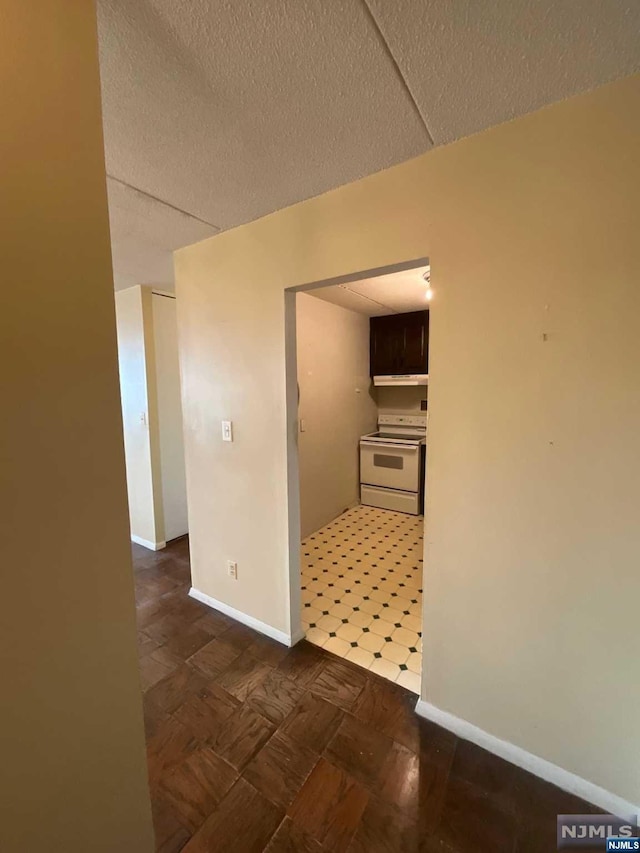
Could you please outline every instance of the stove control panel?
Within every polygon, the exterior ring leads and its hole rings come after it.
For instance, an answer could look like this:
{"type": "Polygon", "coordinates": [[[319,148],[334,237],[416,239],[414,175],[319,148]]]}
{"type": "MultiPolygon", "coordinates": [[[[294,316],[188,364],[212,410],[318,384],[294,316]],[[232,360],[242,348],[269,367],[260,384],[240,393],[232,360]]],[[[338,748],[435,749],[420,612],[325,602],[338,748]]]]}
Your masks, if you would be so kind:
{"type": "Polygon", "coordinates": [[[379,426],[387,425],[424,428],[427,422],[427,412],[415,415],[389,414],[379,414],[378,421],[379,426]]]}

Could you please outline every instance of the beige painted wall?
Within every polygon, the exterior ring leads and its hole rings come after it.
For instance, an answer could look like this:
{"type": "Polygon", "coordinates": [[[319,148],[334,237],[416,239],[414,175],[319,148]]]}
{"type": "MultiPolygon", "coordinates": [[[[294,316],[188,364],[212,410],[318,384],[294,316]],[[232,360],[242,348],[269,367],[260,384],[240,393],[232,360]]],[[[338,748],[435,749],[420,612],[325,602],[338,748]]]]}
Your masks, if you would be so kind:
{"type": "Polygon", "coordinates": [[[166,541],[188,533],[184,455],[175,298],[154,293],[152,287],[143,285],[117,291],[115,295],[116,305],[119,371],[124,433],[127,482],[131,535],[134,540],[150,548],[163,548],[166,541]]]}
{"type": "Polygon", "coordinates": [[[183,430],[176,314],[176,301],[174,297],[153,293],[151,297],[157,403],[157,415],[164,538],[168,541],[188,533],[183,430]]]}
{"type": "Polygon", "coordinates": [[[640,386],[640,242],[638,238],[640,78],[636,76],[532,114],[180,251],[176,255],[194,580],[198,587],[286,632],[288,624],[287,432],[296,416],[285,412],[283,288],[429,256],[434,290],[430,335],[429,438],[425,595],[424,697],[437,706],[634,802],[640,803],[637,721],[640,717],[637,603],[640,592],[639,484],[640,386]],[[219,420],[234,417],[238,442],[225,447],[219,439],[219,420]],[[224,578],[224,557],[235,554],[244,573],[234,586],[224,578]]]}
{"type": "Polygon", "coordinates": [[[297,294],[296,315],[298,380],[300,392],[299,416],[304,422],[305,431],[298,434],[300,493],[301,533],[303,538],[330,521],[359,500],[359,462],[358,441],[361,435],[375,429],[377,413],[369,373],[369,318],[306,294],[297,294]]]}
{"type": "Polygon", "coordinates": [[[54,0],[38,3],[3,2],[0,58],[2,231],[4,289],[0,326],[3,402],[0,435],[2,576],[0,664],[4,692],[0,704],[0,847],[3,853],[153,851],[153,845],[135,639],[135,623],[118,384],[113,290],[101,128],[95,16],[93,3],[54,0]]]}
{"type": "Polygon", "coordinates": [[[428,386],[400,386],[396,387],[375,387],[375,395],[379,412],[383,414],[388,414],[407,411],[418,413],[422,412],[422,402],[428,400],[428,386]]]}
{"type": "Polygon", "coordinates": [[[162,546],[165,538],[164,531],[157,408],[157,395],[152,392],[157,385],[155,374],[155,340],[152,311],[152,297],[150,289],[136,286],[115,293],[120,386],[123,420],[127,486],[131,535],[142,544],[162,546]]]}

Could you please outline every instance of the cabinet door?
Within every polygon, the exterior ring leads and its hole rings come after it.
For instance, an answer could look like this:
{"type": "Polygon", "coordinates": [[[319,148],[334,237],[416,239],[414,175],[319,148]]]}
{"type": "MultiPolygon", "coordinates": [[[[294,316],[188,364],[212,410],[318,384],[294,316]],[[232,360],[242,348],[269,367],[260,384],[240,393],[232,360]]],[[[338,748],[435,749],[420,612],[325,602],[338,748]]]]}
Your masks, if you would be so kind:
{"type": "Polygon", "coordinates": [[[387,375],[400,372],[405,346],[405,335],[404,324],[397,319],[402,315],[391,315],[380,317],[372,317],[370,321],[370,367],[371,375],[387,375]]]}
{"type": "Polygon", "coordinates": [[[428,373],[428,351],[429,311],[420,311],[398,316],[404,317],[404,339],[405,343],[403,355],[401,373],[428,373]]]}
{"type": "Polygon", "coordinates": [[[370,318],[370,364],[371,376],[428,372],[428,310],[370,318]]]}

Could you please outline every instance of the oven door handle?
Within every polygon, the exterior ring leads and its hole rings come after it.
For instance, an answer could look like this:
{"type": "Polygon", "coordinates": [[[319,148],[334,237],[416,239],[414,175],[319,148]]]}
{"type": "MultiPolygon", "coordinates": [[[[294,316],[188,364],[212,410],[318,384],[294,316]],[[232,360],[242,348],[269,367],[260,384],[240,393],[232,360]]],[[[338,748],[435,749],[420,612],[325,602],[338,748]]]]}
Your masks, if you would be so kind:
{"type": "Polygon", "coordinates": [[[362,441],[360,446],[368,448],[380,448],[391,449],[396,451],[417,452],[421,446],[419,445],[395,444],[379,442],[370,442],[362,441]]]}

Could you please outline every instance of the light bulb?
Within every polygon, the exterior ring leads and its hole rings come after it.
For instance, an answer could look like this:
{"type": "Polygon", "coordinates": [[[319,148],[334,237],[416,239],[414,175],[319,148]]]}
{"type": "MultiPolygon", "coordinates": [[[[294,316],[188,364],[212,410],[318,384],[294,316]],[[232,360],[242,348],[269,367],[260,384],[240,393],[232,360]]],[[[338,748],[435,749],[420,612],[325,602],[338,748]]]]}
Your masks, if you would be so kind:
{"type": "Polygon", "coordinates": [[[425,298],[427,301],[431,301],[433,296],[433,292],[430,287],[426,290],[425,294],[425,298]]]}

